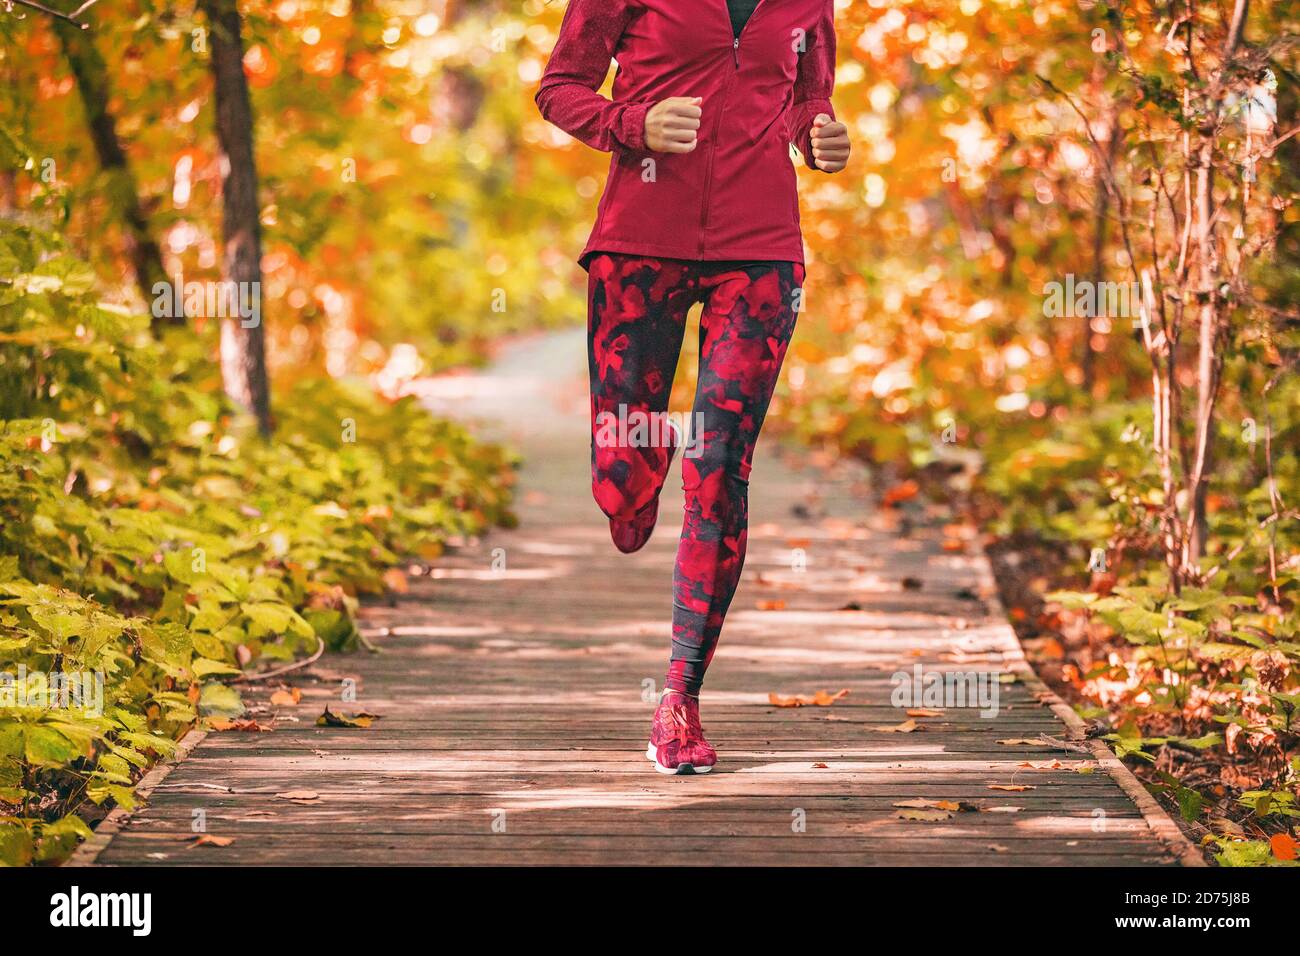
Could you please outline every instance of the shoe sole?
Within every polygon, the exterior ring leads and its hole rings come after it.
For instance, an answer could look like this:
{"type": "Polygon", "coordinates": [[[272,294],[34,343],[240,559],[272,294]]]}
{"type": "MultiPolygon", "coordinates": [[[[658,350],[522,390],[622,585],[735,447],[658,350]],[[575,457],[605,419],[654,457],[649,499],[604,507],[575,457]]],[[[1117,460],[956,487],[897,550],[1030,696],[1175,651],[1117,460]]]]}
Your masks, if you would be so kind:
{"type": "Polygon", "coordinates": [[[658,763],[655,745],[650,743],[646,752],[646,758],[654,763],[657,772],[668,775],[684,775],[705,774],[711,771],[714,765],[708,765],[697,767],[689,763],[680,764],[677,768],[670,768],[658,763]]]}

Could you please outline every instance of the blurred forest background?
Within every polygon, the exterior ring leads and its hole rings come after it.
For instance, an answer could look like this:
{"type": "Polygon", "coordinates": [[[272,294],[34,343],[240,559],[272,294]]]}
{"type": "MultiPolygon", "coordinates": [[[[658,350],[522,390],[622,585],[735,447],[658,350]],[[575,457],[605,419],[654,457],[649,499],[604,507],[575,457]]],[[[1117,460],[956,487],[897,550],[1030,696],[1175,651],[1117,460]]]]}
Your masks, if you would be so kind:
{"type": "MultiPolygon", "coordinates": [[[[0,861],[57,860],[86,833],[87,806],[129,805],[131,781],[198,717],[237,722],[243,708],[229,680],[262,661],[354,645],[357,595],[404,585],[401,557],[435,560],[444,544],[510,520],[511,457],[398,396],[417,376],[480,361],[502,335],[583,320],[583,275],[576,265],[608,162],[542,122],[531,99],[564,12],[561,0],[202,0],[182,4],[101,0],[68,19],[74,5],[6,0],[0,13],[0,384],[0,655],[8,672],[106,671],[106,711],[94,718],[0,706],[0,861]],[[150,316],[156,282],[260,281],[263,322],[251,329],[197,307],[178,317],[150,316]]],[[[853,455],[876,465],[883,505],[939,498],[984,531],[1012,618],[1036,663],[1225,864],[1294,863],[1300,780],[1300,644],[1296,623],[1300,311],[1300,128],[1295,6],[1284,1],[836,0],[840,53],[834,101],[856,144],[849,169],[834,178],[800,169],[809,294],[771,422],[821,456],[853,455]]]]}

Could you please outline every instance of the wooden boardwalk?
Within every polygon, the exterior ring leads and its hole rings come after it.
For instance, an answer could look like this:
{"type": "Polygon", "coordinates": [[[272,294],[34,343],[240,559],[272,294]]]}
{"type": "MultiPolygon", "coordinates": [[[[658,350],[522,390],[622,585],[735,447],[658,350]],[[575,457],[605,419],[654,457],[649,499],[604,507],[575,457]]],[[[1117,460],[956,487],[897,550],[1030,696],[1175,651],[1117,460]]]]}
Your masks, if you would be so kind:
{"type": "Polygon", "coordinates": [[[1123,767],[1031,676],[994,593],[986,559],[934,513],[875,509],[854,472],[814,469],[762,444],[755,467],[748,566],[705,688],[702,719],[721,756],[714,773],[695,777],[658,776],[644,757],[646,735],[668,648],[671,570],[682,497],[676,470],[667,484],[660,529],[643,553],[619,556],[588,493],[582,338],[565,333],[516,345],[488,374],[434,383],[431,406],[494,419],[526,454],[518,530],[494,534],[443,559],[396,602],[366,609],[364,627],[382,654],[327,655],[314,669],[291,675],[303,698],[298,706],[270,706],[266,692],[252,696],[270,733],[223,732],[191,737],[192,751],[168,772],[154,772],[144,808],[103,828],[73,862],[130,865],[394,864],[750,864],[1143,865],[1196,863],[1200,856],[1123,767]],[[1000,673],[997,716],[959,706],[912,718],[891,704],[891,674],[923,670],[1000,673]],[[367,730],[314,726],[325,706],[382,715],[367,730]],[[775,708],[768,696],[850,691],[830,707],[775,708]],[[195,817],[227,845],[191,846],[195,817]],[[339,700],[346,678],[356,681],[356,702],[339,700]],[[951,802],[955,808],[904,805],[919,801],[951,802]]]}

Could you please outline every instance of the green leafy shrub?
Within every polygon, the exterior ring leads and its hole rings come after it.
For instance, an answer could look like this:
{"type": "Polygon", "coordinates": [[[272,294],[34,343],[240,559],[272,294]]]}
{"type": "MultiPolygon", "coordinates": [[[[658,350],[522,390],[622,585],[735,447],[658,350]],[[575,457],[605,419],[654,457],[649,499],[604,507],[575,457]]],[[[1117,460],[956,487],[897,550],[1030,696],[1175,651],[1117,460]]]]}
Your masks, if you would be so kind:
{"type": "Polygon", "coordinates": [[[498,447],[476,443],[459,425],[435,419],[410,398],[386,404],[367,389],[321,377],[303,377],[280,396],[278,434],[267,442],[224,400],[208,343],[184,328],[155,343],[145,320],[94,300],[92,273],[53,238],[29,227],[0,223],[0,320],[0,677],[0,863],[19,864],[59,859],[90,831],[77,812],[84,800],[130,806],[132,781],[199,717],[236,715],[244,709],[236,690],[220,681],[259,659],[288,659],[323,643],[338,650],[353,646],[357,597],[384,589],[383,571],[409,555],[435,559],[447,540],[513,520],[509,509],[514,460],[498,447]],[[68,694],[51,699],[50,687],[81,680],[102,680],[102,707],[68,694]]]}

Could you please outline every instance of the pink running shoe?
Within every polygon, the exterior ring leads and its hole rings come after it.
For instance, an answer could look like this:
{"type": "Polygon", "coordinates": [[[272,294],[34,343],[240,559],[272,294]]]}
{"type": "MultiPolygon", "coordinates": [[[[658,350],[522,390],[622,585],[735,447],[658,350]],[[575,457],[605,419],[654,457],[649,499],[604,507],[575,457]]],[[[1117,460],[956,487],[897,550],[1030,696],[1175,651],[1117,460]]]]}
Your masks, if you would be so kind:
{"type": "Polygon", "coordinates": [[[706,740],[700,723],[697,699],[675,691],[668,691],[661,699],[653,720],[646,758],[654,762],[656,771],[666,774],[707,774],[717,762],[716,750],[706,740]]]}
{"type": "MultiPolygon", "coordinates": [[[[641,549],[649,541],[657,522],[659,507],[659,497],[656,493],[654,498],[642,507],[631,519],[625,520],[610,518],[609,523],[611,537],[618,550],[624,553],[632,553],[641,549]]],[[[665,469],[665,475],[670,468],[676,452],[682,443],[682,437],[675,425],[669,422],[673,443],[670,448],[665,469]]]]}

